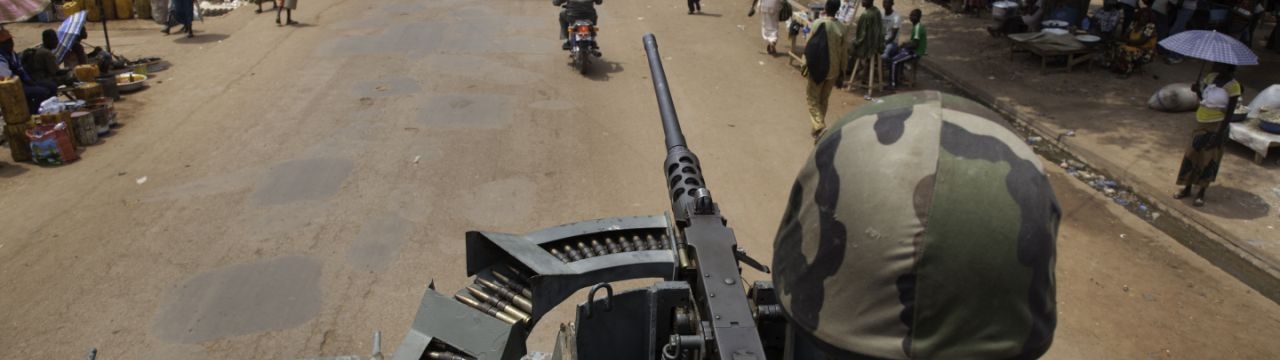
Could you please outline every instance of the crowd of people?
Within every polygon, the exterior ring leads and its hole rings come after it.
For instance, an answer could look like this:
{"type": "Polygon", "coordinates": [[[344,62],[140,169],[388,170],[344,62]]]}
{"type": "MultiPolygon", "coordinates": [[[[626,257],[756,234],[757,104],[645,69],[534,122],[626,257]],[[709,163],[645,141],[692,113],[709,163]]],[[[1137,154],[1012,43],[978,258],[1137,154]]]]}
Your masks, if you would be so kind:
{"type": "MultiPolygon", "coordinates": [[[[165,26],[162,32],[167,35],[171,34],[172,27],[181,25],[179,32],[192,39],[195,35],[192,25],[199,13],[196,4],[196,0],[170,0],[167,13],[163,22],[165,26]]],[[[297,0],[252,0],[257,7],[254,13],[263,13],[263,3],[271,2],[273,10],[276,10],[276,24],[280,26],[299,24],[292,19],[292,10],[297,9],[297,0]],[[285,16],[282,22],[282,15],[285,16]]]]}
{"type": "MultiPolygon", "coordinates": [[[[1103,45],[1102,64],[1125,78],[1159,56],[1172,64],[1182,62],[1183,56],[1158,47],[1159,41],[1187,30],[1196,29],[1214,30],[1231,36],[1251,47],[1255,44],[1255,34],[1265,14],[1280,12],[1280,0],[1105,0],[1102,6],[1088,13],[1089,1],[1059,0],[1018,0],[1017,15],[1006,17],[999,23],[986,29],[994,37],[1002,37],[1009,34],[1040,31],[1045,21],[1056,20],[1099,37],[1103,45]]],[[[1268,50],[1280,51],[1280,27],[1276,27],[1265,43],[1268,50]]]]}
{"type": "MultiPolygon", "coordinates": [[[[905,64],[918,59],[927,53],[927,33],[922,22],[923,12],[919,9],[913,9],[906,18],[911,23],[910,32],[906,41],[899,42],[903,21],[902,15],[894,9],[894,0],[882,0],[883,11],[875,6],[874,0],[828,0],[817,20],[808,25],[808,41],[805,48],[805,74],[808,79],[807,94],[811,123],[811,135],[817,140],[826,128],[826,114],[832,89],[853,85],[844,83],[842,79],[851,79],[859,67],[864,68],[869,77],[883,69],[873,69],[879,64],[888,69],[889,79],[884,89],[892,91],[902,85],[902,74],[905,64]],[[863,67],[854,65],[868,64],[863,67]]],[[[782,0],[761,0],[760,5],[761,11],[767,13],[762,19],[762,32],[768,53],[776,52],[776,16],[771,16],[765,5],[772,1],[786,1],[782,0]]]]}
{"type": "Polygon", "coordinates": [[[20,81],[29,109],[38,109],[41,101],[56,96],[59,85],[71,85],[75,81],[70,71],[80,64],[90,64],[90,57],[94,57],[102,51],[96,48],[94,53],[86,53],[81,41],[87,38],[87,29],[82,29],[72,42],[61,60],[54,54],[59,45],[59,35],[54,29],[47,29],[42,32],[41,43],[35,46],[19,52],[15,49],[15,39],[8,30],[0,29],[0,78],[16,78],[20,81]]]}
{"type": "MultiPolygon", "coordinates": [[[[894,8],[895,0],[882,0],[882,9],[875,6],[874,0],[826,0],[815,19],[802,29],[807,35],[802,73],[807,79],[806,91],[812,135],[816,142],[827,129],[826,114],[833,89],[853,85],[843,83],[844,79],[852,80],[858,64],[867,64],[866,69],[882,63],[889,76],[884,89],[892,91],[901,85],[904,64],[927,55],[928,38],[921,9],[912,9],[905,19],[910,25],[905,41],[899,42],[904,25],[903,16],[894,8]]],[[[1231,34],[1252,46],[1252,33],[1264,10],[1275,11],[1277,0],[1266,3],[1241,1],[1256,8],[1256,13],[1241,11],[1245,26],[1227,26],[1220,22],[1192,23],[1196,0],[1109,0],[1091,13],[1087,12],[1088,2],[1073,0],[1022,0],[1018,12],[1004,17],[987,31],[993,36],[1040,31],[1044,20],[1058,20],[1097,36],[1105,45],[1100,63],[1125,77],[1157,57],[1159,40],[1188,29],[1209,26],[1231,34]],[[1176,8],[1177,16],[1169,16],[1176,8]]],[[[1185,152],[1177,183],[1185,187],[1174,195],[1178,198],[1190,196],[1194,187],[1198,187],[1193,205],[1203,206],[1206,188],[1215,180],[1225,141],[1225,109],[1233,109],[1240,96],[1241,87],[1234,79],[1234,66],[1215,63],[1214,72],[1192,87],[1201,99],[1225,96],[1221,101],[1202,102],[1196,118],[1200,125],[1193,135],[1193,145],[1185,152]]],[[[762,37],[767,54],[776,54],[780,22],[792,20],[793,6],[786,0],[753,0],[747,16],[760,15],[762,37]]],[[[567,19],[584,18],[595,20],[594,5],[600,4],[600,0],[553,0],[553,4],[566,7],[560,15],[561,29],[565,28],[567,19]]],[[[1280,35],[1273,32],[1267,47],[1280,46],[1280,35]]],[[[1179,54],[1164,52],[1165,58],[1172,62],[1180,61],[1179,54]]],[[[691,5],[691,13],[699,10],[697,5],[691,5]]]]}

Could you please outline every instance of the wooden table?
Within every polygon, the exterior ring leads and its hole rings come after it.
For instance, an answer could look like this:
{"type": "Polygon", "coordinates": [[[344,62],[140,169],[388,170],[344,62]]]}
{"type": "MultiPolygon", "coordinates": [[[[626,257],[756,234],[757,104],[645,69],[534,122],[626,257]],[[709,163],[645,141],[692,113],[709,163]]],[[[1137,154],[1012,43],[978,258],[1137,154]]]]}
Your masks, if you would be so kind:
{"type": "Polygon", "coordinates": [[[1271,148],[1280,147],[1280,134],[1274,134],[1263,131],[1259,128],[1257,119],[1252,119],[1242,122],[1235,122],[1230,124],[1229,138],[1249,148],[1255,152],[1254,160],[1255,164],[1262,164],[1268,153],[1271,148]]]}
{"type": "Polygon", "coordinates": [[[1074,66],[1084,63],[1087,67],[1099,52],[1095,49],[1087,47],[1077,50],[1072,50],[1068,51],[1044,48],[1035,43],[1019,41],[1009,38],[1011,45],[1011,60],[1018,52],[1026,52],[1041,57],[1041,62],[1040,73],[1044,74],[1048,72],[1048,59],[1055,57],[1066,57],[1067,62],[1064,69],[1054,69],[1058,71],[1070,72],[1074,66]]]}

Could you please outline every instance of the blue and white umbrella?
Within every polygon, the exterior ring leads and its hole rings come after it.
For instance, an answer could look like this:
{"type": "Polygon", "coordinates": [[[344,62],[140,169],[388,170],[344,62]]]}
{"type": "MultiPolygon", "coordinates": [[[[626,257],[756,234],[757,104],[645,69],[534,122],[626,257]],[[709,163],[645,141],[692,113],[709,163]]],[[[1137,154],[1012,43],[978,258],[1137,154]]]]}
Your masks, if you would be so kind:
{"type": "Polygon", "coordinates": [[[58,44],[54,52],[58,63],[61,63],[84,28],[86,19],[86,11],[82,10],[70,16],[64,20],[57,30],[58,44]]]}
{"type": "Polygon", "coordinates": [[[1218,63],[1237,65],[1258,65],[1258,57],[1250,48],[1236,39],[1224,34],[1215,31],[1199,30],[1191,30],[1178,33],[1159,42],[1160,46],[1170,51],[1190,57],[1218,63]]]}

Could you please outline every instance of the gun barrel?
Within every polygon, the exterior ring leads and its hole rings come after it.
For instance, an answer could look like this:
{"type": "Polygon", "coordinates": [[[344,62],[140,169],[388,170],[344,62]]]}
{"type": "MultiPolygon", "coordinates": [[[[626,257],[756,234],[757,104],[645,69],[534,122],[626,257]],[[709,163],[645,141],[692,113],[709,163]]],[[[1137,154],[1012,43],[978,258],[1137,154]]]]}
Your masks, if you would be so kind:
{"type": "MultiPolygon", "coordinates": [[[[706,214],[713,214],[717,212],[709,192],[706,188],[698,158],[688,147],[680,127],[657,46],[656,39],[653,34],[646,34],[643,39],[661,116],[667,150],[667,156],[663,166],[667,181],[674,218],[679,222],[687,221],[691,213],[706,214]]],[[[647,244],[639,243],[637,247],[645,248],[647,244]]]]}
{"type": "Polygon", "coordinates": [[[650,33],[643,36],[643,40],[653,83],[657,99],[665,136],[665,142],[668,150],[678,146],[687,146],[681,130],[661,60],[655,36],[650,33]]]}

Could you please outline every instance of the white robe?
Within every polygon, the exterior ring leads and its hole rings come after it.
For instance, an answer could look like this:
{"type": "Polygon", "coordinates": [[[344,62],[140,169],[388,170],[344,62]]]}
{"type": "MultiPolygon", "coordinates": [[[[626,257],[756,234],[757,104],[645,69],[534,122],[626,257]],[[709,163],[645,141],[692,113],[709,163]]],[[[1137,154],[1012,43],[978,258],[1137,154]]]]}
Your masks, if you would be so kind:
{"type": "Polygon", "coordinates": [[[787,0],[759,0],[757,7],[761,17],[761,24],[762,38],[769,44],[776,44],[778,37],[779,22],[778,18],[781,6],[781,1],[787,0]]]}

